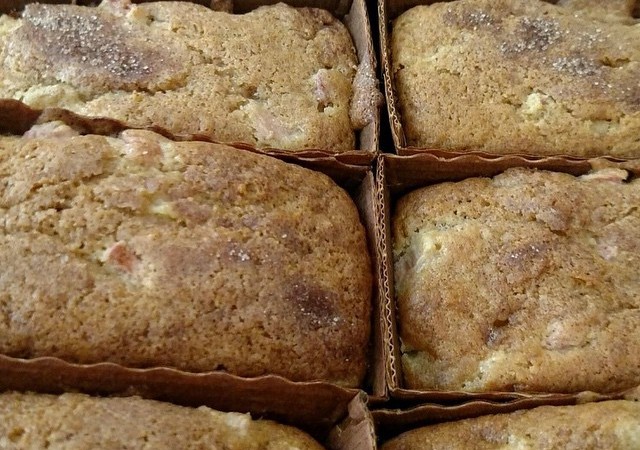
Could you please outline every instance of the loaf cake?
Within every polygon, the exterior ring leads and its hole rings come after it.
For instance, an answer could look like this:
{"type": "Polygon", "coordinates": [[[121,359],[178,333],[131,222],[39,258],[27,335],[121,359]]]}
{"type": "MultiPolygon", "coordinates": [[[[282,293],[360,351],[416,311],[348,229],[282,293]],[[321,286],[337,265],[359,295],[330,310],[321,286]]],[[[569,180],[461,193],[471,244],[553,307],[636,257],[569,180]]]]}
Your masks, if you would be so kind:
{"type": "Polygon", "coordinates": [[[321,446],[312,438],[298,429],[265,420],[252,420],[249,414],[223,413],[204,407],[194,409],[135,397],[113,398],[101,398],[78,394],[64,394],[59,396],[40,394],[10,392],[0,394],[0,447],[15,449],[52,449],[204,449],[248,450],[277,449],[320,450],[321,446]]]}
{"type": "Polygon", "coordinates": [[[634,1],[561,0],[556,4],[535,0],[460,0],[419,6],[407,11],[394,21],[391,40],[392,70],[407,146],[455,151],[480,151],[501,154],[510,153],[585,156],[609,155],[628,158],[640,156],[640,28],[631,14],[634,1]]]}
{"type": "Polygon", "coordinates": [[[361,128],[371,119],[375,90],[374,70],[365,63],[354,87],[357,60],[350,34],[344,25],[327,11],[309,8],[295,8],[282,4],[261,7],[243,15],[234,15],[189,2],[154,2],[135,5],[125,1],[106,0],[97,7],[62,5],[28,4],[18,19],[5,15],[0,19],[1,74],[0,97],[20,100],[35,108],[62,107],[82,115],[114,118],[134,127],[158,126],[176,134],[202,134],[221,142],[243,142],[259,146],[288,149],[319,148],[337,151],[355,149],[355,128],[361,128]],[[354,107],[350,117],[351,99],[354,107]]]}
{"type": "Polygon", "coordinates": [[[393,221],[396,294],[405,386],[428,390],[571,392],[586,391],[611,392],[640,384],[640,180],[625,181],[628,172],[616,169],[604,169],[582,177],[521,168],[509,170],[493,178],[474,178],[455,183],[445,183],[415,190],[399,200],[393,221]]]}
{"type": "Polygon", "coordinates": [[[427,450],[481,449],[485,450],[526,449],[549,450],[558,449],[623,450],[640,448],[640,403],[630,401],[621,400],[568,406],[545,406],[526,411],[519,411],[508,414],[492,415],[420,428],[406,433],[382,445],[382,450],[427,450]]]}
{"type": "Polygon", "coordinates": [[[51,123],[35,127],[24,136],[0,138],[0,268],[0,354],[23,358],[50,356],[77,363],[113,362],[130,367],[166,366],[196,372],[223,370],[242,376],[277,374],[297,381],[321,379],[347,386],[357,386],[365,374],[372,278],[364,231],[357,209],[347,193],[325,175],[258,154],[204,142],[174,142],[146,130],[126,130],[117,137],[93,135],[77,136],[65,125],[51,123]]]}

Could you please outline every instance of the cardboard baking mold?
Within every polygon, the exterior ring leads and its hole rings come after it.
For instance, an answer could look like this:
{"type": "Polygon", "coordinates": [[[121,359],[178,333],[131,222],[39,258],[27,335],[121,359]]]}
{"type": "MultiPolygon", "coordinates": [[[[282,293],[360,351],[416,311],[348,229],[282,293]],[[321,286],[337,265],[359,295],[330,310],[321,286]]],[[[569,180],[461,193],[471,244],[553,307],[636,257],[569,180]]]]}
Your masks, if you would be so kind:
{"type": "MultiPolygon", "coordinates": [[[[358,57],[358,61],[367,61],[375,74],[377,66],[376,54],[374,49],[370,23],[365,0],[286,0],[286,3],[296,7],[314,7],[326,9],[337,17],[345,24],[351,35],[358,57]]],[[[252,147],[254,151],[284,158],[293,159],[299,158],[304,159],[334,157],[339,161],[347,164],[370,165],[379,151],[380,113],[381,102],[374,110],[372,121],[361,130],[356,132],[356,149],[338,153],[325,149],[286,150],[275,148],[258,148],[252,147]]],[[[207,6],[217,10],[232,8],[235,13],[245,13],[260,6],[279,3],[275,0],[207,0],[187,0],[207,6]]],[[[0,0],[0,13],[13,13],[22,9],[27,4],[36,0],[0,0]]],[[[200,134],[173,134],[175,139],[184,140],[197,140],[212,141],[211,137],[200,134]]],[[[45,0],[40,3],[53,3],[62,4],[71,3],[71,0],[45,0]]],[[[73,0],[75,4],[87,5],[96,4],[93,0],[73,0]]],[[[157,127],[146,127],[164,135],[172,134],[168,131],[157,127]]],[[[225,144],[246,148],[251,146],[247,144],[235,142],[225,144]]],[[[152,0],[133,0],[134,4],[152,0]]],[[[120,126],[132,128],[125,123],[119,122],[120,126]]],[[[52,108],[55,112],[59,108],[52,108]]]]}
{"type": "Polygon", "coordinates": [[[586,393],[571,399],[552,399],[545,401],[535,398],[520,399],[504,403],[485,401],[474,401],[456,405],[446,406],[434,404],[426,404],[414,405],[410,407],[388,408],[371,411],[375,427],[378,444],[382,444],[386,441],[410,430],[439,423],[477,417],[492,414],[503,414],[525,409],[530,409],[544,405],[559,406],[618,399],[636,401],[640,400],[640,388],[635,388],[619,394],[605,396],[592,393],[586,393]]]}
{"type": "MultiPolygon", "coordinates": [[[[61,121],[71,126],[81,134],[92,134],[115,135],[129,128],[123,122],[107,118],[91,117],[83,116],[61,108],[48,108],[44,110],[34,109],[19,101],[8,99],[0,99],[0,133],[17,134],[22,134],[35,124],[56,121],[61,121]]],[[[346,187],[353,187],[354,183],[347,168],[351,169],[355,172],[362,172],[368,170],[368,165],[363,164],[358,158],[344,158],[339,154],[305,154],[285,151],[269,152],[268,155],[284,161],[295,163],[308,168],[322,171],[339,183],[344,183],[346,187]]],[[[177,135],[159,127],[152,126],[143,128],[154,132],[174,141],[187,141],[194,140],[215,143],[221,143],[205,136],[185,135],[177,135]]],[[[222,143],[229,146],[259,154],[267,153],[251,145],[222,143]]]]}
{"type": "MultiPolygon", "coordinates": [[[[376,450],[376,444],[375,431],[371,414],[367,406],[367,399],[365,394],[361,392],[349,399],[336,399],[333,403],[333,408],[327,411],[332,414],[320,423],[313,417],[300,417],[293,421],[288,417],[279,417],[264,413],[265,408],[258,404],[245,408],[227,408],[224,412],[236,412],[244,414],[249,413],[254,420],[272,420],[282,424],[296,427],[308,433],[328,450],[376,450]]],[[[183,406],[196,407],[203,405],[199,400],[189,404],[183,403],[183,406]]],[[[294,408],[302,406],[307,407],[300,402],[292,402],[290,407],[294,408]]],[[[62,394],[64,390],[58,392],[50,391],[53,395],[62,394]]],[[[134,393],[121,395],[125,397],[140,394],[134,393]]],[[[6,391],[0,383],[0,393],[6,391]]],[[[99,392],[91,392],[95,396],[101,396],[99,392]]]]}
{"type": "Polygon", "coordinates": [[[377,448],[376,441],[375,429],[371,412],[367,406],[365,397],[362,393],[349,403],[348,408],[348,415],[343,421],[332,429],[327,440],[327,445],[329,449],[360,450],[374,450],[377,448]]]}
{"type": "MultiPolygon", "coordinates": [[[[390,130],[396,153],[400,155],[428,154],[441,159],[451,159],[463,156],[472,156],[481,164],[486,160],[495,161],[500,164],[507,164],[511,167],[533,163],[538,167],[550,170],[563,170],[557,165],[558,159],[584,161],[590,158],[572,157],[566,155],[548,156],[540,156],[519,152],[515,147],[509,155],[501,155],[471,148],[467,151],[460,151],[432,148],[424,148],[409,146],[404,132],[398,97],[395,88],[392,66],[391,42],[392,22],[400,15],[414,6],[435,4],[437,0],[378,0],[377,3],[379,20],[378,25],[380,44],[380,61],[389,121],[390,130]]],[[[624,161],[632,158],[622,158],[606,157],[612,161],[624,161]]],[[[640,17],[640,9],[637,5],[633,17],[640,17]]],[[[552,0],[542,0],[551,3],[557,3],[552,0]]],[[[454,0],[444,0],[445,2],[454,0]]]]}
{"type": "MultiPolygon", "coordinates": [[[[396,199],[403,194],[420,187],[447,181],[456,181],[475,176],[492,177],[513,166],[509,164],[487,161],[483,164],[478,164],[474,155],[467,155],[443,162],[429,153],[407,157],[392,155],[380,155],[377,163],[376,174],[379,226],[379,242],[383,246],[378,257],[381,262],[383,277],[381,287],[383,298],[383,310],[380,314],[384,322],[381,328],[385,334],[386,346],[384,352],[386,361],[385,374],[389,396],[405,405],[421,403],[454,404],[479,401],[487,402],[517,402],[511,405],[567,404],[578,400],[582,394],[556,393],[504,392],[500,391],[472,392],[436,390],[416,390],[404,388],[403,382],[399,335],[396,320],[396,312],[394,288],[393,247],[391,221],[396,199]]],[[[595,169],[614,167],[625,169],[635,176],[640,175],[640,162],[636,160],[618,163],[614,163],[603,157],[591,160],[573,161],[558,159],[555,170],[578,176],[595,169]]],[[[467,414],[468,408],[473,411],[474,406],[457,406],[457,411],[467,414]]],[[[539,169],[548,167],[544,164],[538,164],[531,162],[526,166],[539,169]]],[[[487,403],[480,403],[478,407],[487,408],[487,403]]]]}
{"type": "MultiPolygon", "coordinates": [[[[298,162],[314,170],[327,174],[348,191],[358,209],[366,234],[370,253],[373,279],[371,306],[371,329],[367,377],[360,389],[346,388],[323,381],[296,382],[274,375],[246,378],[219,371],[192,373],[165,367],[131,368],[107,362],[95,364],[76,364],[50,357],[26,359],[0,356],[0,390],[30,390],[55,393],[70,391],[105,394],[131,394],[188,405],[206,405],[219,410],[249,412],[296,425],[311,424],[320,431],[326,431],[347,413],[348,402],[365,390],[371,403],[379,403],[386,400],[382,332],[379,328],[381,292],[378,288],[382,269],[377,257],[377,235],[374,229],[377,222],[374,177],[368,166],[349,165],[328,157],[320,160],[314,159],[298,162]]],[[[21,134],[33,124],[47,121],[36,112],[18,102],[0,101],[0,133],[21,134]]],[[[65,115],[56,115],[57,119],[65,118],[67,124],[83,134],[91,133],[112,135],[120,131],[120,124],[104,119],[95,120],[65,115]]]]}

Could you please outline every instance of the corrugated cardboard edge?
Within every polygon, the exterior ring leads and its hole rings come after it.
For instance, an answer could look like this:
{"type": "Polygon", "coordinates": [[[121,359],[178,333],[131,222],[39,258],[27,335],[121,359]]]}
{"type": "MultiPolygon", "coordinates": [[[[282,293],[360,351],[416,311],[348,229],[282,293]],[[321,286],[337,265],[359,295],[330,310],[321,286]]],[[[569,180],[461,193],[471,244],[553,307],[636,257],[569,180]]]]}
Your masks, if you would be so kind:
{"type": "Polygon", "coordinates": [[[54,394],[73,391],[104,395],[134,395],[189,406],[206,406],[223,411],[251,412],[255,417],[264,417],[296,426],[318,437],[326,435],[330,428],[346,414],[349,402],[361,391],[354,389],[345,389],[328,383],[316,382],[295,382],[273,375],[251,378],[243,378],[221,372],[189,373],[169,368],[134,369],[110,363],[88,364],[72,364],[56,358],[38,358],[27,360],[0,355],[0,390],[36,391],[54,394]]]}
{"type": "MultiPolygon", "coordinates": [[[[21,134],[28,130],[33,124],[55,121],[61,121],[72,127],[81,134],[93,133],[107,135],[115,135],[128,128],[149,130],[175,141],[198,141],[214,143],[225,145],[259,154],[264,154],[285,161],[302,165],[306,167],[315,168],[325,167],[329,170],[333,167],[337,169],[345,166],[358,167],[368,167],[375,157],[373,153],[368,153],[356,151],[334,154],[329,154],[325,151],[307,150],[296,152],[278,149],[271,149],[267,151],[242,143],[225,143],[214,140],[207,136],[195,134],[174,134],[160,127],[153,126],[147,127],[129,127],[124,123],[114,119],[99,117],[86,117],[61,108],[47,108],[43,110],[32,108],[19,101],[10,99],[0,99],[0,133],[10,133],[21,134]]],[[[332,171],[338,175],[338,170],[332,171]]]]}
{"type": "Polygon", "coordinates": [[[348,414],[341,424],[333,428],[328,439],[328,447],[332,449],[357,450],[376,450],[376,439],[374,423],[370,412],[367,407],[366,396],[361,394],[352,400],[348,408],[348,414]]]}
{"type": "MultiPolygon", "coordinates": [[[[573,159],[580,161],[586,161],[595,157],[579,157],[560,154],[551,156],[542,156],[520,152],[515,148],[509,155],[497,154],[471,148],[467,151],[454,151],[431,148],[423,148],[407,146],[407,142],[402,123],[398,97],[396,92],[392,68],[391,41],[391,24],[400,14],[417,5],[427,5],[442,1],[446,2],[451,0],[378,0],[380,45],[381,51],[381,63],[390,127],[396,153],[402,156],[409,156],[419,154],[430,154],[442,160],[453,159],[463,156],[475,158],[479,161],[485,160],[493,160],[500,164],[510,164],[510,166],[535,164],[540,168],[551,170],[557,170],[554,165],[560,159],[564,160],[573,159]]],[[[633,161],[640,158],[618,158],[602,155],[613,162],[633,161]]],[[[552,0],[543,0],[554,3],[552,0]]]]}
{"type": "Polygon", "coordinates": [[[382,271],[384,266],[377,250],[380,246],[379,241],[379,235],[377,231],[377,220],[378,214],[376,196],[376,185],[373,173],[368,171],[360,186],[355,193],[354,198],[359,208],[361,217],[367,233],[369,251],[371,258],[373,282],[373,288],[371,306],[371,332],[370,341],[371,345],[369,358],[370,364],[368,375],[367,384],[370,388],[370,403],[377,404],[386,401],[388,397],[386,380],[385,378],[384,331],[379,314],[385,301],[382,286],[382,271]]]}
{"type": "MultiPolygon", "coordinates": [[[[197,405],[203,404],[222,410],[246,411],[296,425],[313,423],[315,428],[324,433],[344,414],[348,403],[360,390],[345,388],[326,382],[295,382],[273,375],[251,378],[238,377],[224,372],[191,373],[165,367],[138,369],[111,363],[89,364],[75,364],[51,357],[28,359],[14,358],[0,355],[0,389],[34,390],[44,392],[60,392],[68,390],[114,394],[138,394],[144,397],[171,401],[178,404],[197,405]]],[[[358,209],[366,234],[371,256],[371,268],[374,281],[372,289],[372,311],[378,310],[382,301],[378,287],[381,265],[375,251],[378,246],[375,225],[377,215],[374,177],[369,167],[343,164],[334,159],[313,160],[292,162],[326,174],[348,191],[358,209]]],[[[386,399],[386,385],[383,374],[382,334],[372,312],[368,385],[371,401],[380,402],[386,399]]],[[[42,117],[19,102],[0,102],[0,127],[2,133],[22,133],[36,123],[45,122],[42,117]]],[[[99,131],[113,136],[122,130],[111,121],[82,119],[81,123],[75,123],[75,117],[66,115],[62,118],[71,118],[69,125],[80,129],[84,134],[99,131]]]]}
{"type": "MultiPolygon", "coordinates": [[[[371,62],[371,67],[375,68],[377,64],[373,43],[370,23],[365,0],[234,0],[234,11],[244,13],[263,5],[273,4],[283,1],[295,7],[314,7],[327,9],[343,21],[350,33],[358,56],[359,61],[367,59],[371,62]]],[[[277,148],[257,148],[244,143],[224,143],[226,144],[277,157],[290,159],[333,158],[343,163],[370,166],[379,150],[380,109],[378,105],[373,115],[373,120],[361,130],[355,132],[358,143],[358,149],[339,152],[323,149],[285,150],[277,148]]],[[[207,136],[199,134],[175,134],[160,127],[144,127],[175,140],[199,140],[211,142],[217,142],[207,136]]],[[[21,10],[25,4],[31,3],[38,0],[1,0],[0,5],[0,13],[21,10]]],[[[51,108],[46,110],[53,118],[57,114],[66,114],[61,108],[51,108]]],[[[70,0],[41,0],[45,3],[70,3],[70,0]]],[[[126,128],[135,128],[121,122],[105,119],[126,128]]],[[[213,4],[204,0],[186,0],[205,5],[213,4]]],[[[78,4],[92,4],[91,0],[78,0],[78,4]]],[[[81,120],[90,118],[71,113],[81,120]]],[[[134,3],[151,0],[133,0],[134,3]]],[[[95,118],[95,120],[101,120],[106,118],[95,118]]]]}
{"type": "MultiPolygon", "coordinates": [[[[387,278],[382,280],[384,307],[380,314],[384,319],[384,326],[386,339],[385,350],[387,357],[385,375],[387,380],[389,397],[403,401],[448,403],[477,400],[500,401],[559,401],[563,399],[568,402],[575,398],[579,398],[582,394],[528,393],[516,392],[498,392],[426,391],[404,389],[402,383],[402,370],[399,337],[397,331],[393,266],[391,218],[393,207],[393,198],[418,187],[445,181],[455,181],[470,177],[479,176],[491,177],[513,166],[488,161],[478,164],[474,157],[466,155],[460,157],[456,160],[444,162],[428,154],[410,156],[380,155],[378,161],[376,193],[382,204],[378,206],[379,214],[379,229],[383,235],[378,238],[386,255],[381,255],[380,259],[385,267],[383,271],[387,278]]],[[[640,162],[632,161],[615,163],[604,158],[580,161],[559,158],[554,166],[555,170],[576,175],[582,175],[593,169],[608,167],[624,168],[636,176],[640,175],[640,162]]],[[[546,165],[529,164],[524,166],[540,169],[547,169],[546,165]]]]}
{"type": "Polygon", "coordinates": [[[377,253],[381,266],[380,278],[381,302],[379,306],[380,328],[384,334],[383,351],[385,360],[384,375],[387,385],[387,392],[390,396],[390,389],[397,389],[398,381],[396,369],[398,356],[396,352],[398,348],[395,315],[392,296],[393,290],[393,263],[391,257],[390,211],[388,209],[390,204],[389,193],[386,187],[385,160],[381,154],[376,161],[376,206],[378,223],[376,228],[378,245],[377,253]]]}
{"type": "Polygon", "coordinates": [[[474,155],[463,155],[448,159],[440,158],[432,154],[418,154],[409,156],[385,155],[385,163],[389,169],[386,174],[387,178],[387,184],[393,191],[399,188],[406,189],[423,184],[447,181],[454,181],[476,176],[494,176],[512,167],[528,167],[537,169],[563,172],[575,175],[581,175],[597,167],[613,166],[627,169],[635,173],[640,166],[640,160],[616,161],[606,158],[578,159],[557,157],[534,160],[527,160],[516,157],[502,157],[494,159],[479,158],[474,155]]]}
{"type": "Polygon", "coordinates": [[[382,73],[389,124],[394,145],[396,150],[405,147],[406,143],[404,137],[399,111],[396,105],[397,101],[392,74],[391,65],[390,28],[388,10],[389,6],[387,0],[378,0],[378,23],[380,46],[382,73]]]}
{"type": "MultiPolygon", "coordinates": [[[[298,424],[289,423],[288,426],[294,426],[308,433],[318,441],[324,443],[324,447],[328,450],[376,450],[376,444],[375,429],[371,415],[366,404],[366,395],[359,391],[348,403],[344,409],[341,405],[335,412],[339,414],[342,419],[346,413],[346,417],[339,422],[334,421],[329,432],[325,430],[326,424],[321,424],[318,428],[315,424],[302,421],[298,424]]],[[[254,419],[259,420],[263,419],[274,420],[280,423],[285,423],[272,417],[265,417],[258,411],[232,409],[228,411],[251,414],[254,419]]],[[[3,392],[3,385],[0,381],[0,392],[3,392]]],[[[138,395],[133,392],[129,395],[138,395]]],[[[55,395],[59,393],[51,392],[55,395]]]]}
{"type": "Polygon", "coordinates": [[[638,400],[639,388],[635,388],[627,391],[611,395],[602,395],[590,392],[586,392],[578,396],[569,396],[549,398],[534,398],[520,399],[504,403],[485,401],[475,401],[449,406],[434,404],[423,404],[406,408],[372,410],[371,414],[376,428],[376,434],[380,442],[394,437],[408,430],[443,422],[478,417],[483,415],[508,413],[523,409],[530,409],[545,405],[559,406],[617,399],[638,400]]]}

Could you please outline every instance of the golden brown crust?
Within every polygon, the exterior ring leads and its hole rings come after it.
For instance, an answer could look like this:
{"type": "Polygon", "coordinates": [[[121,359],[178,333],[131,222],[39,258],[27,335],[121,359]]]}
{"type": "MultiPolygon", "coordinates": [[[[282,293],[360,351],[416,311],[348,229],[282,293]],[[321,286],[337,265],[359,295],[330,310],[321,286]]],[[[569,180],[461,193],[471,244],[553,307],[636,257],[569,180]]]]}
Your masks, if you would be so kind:
{"type": "Polygon", "coordinates": [[[634,8],[637,0],[609,0],[605,2],[598,0],[559,0],[557,4],[570,10],[574,15],[590,17],[598,21],[608,21],[628,24],[632,25],[636,23],[634,19],[634,8]]]}
{"type": "Polygon", "coordinates": [[[382,450],[438,450],[472,449],[485,450],[497,449],[580,450],[624,450],[640,447],[640,403],[628,401],[608,401],[572,406],[544,406],[531,410],[499,415],[493,415],[421,428],[406,433],[382,446],[382,450]]]}
{"type": "Polygon", "coordinates": [[[77,394],[64,394],[59,396],[10,392],[0,394],[0,447],[15,449],[87,449],[91,448],[112,449],[184,449],[223,448],[229,450],[260,450],[277,449],[322,450],[321,446],[309,436],[294,428],[263,420],[253,421],[248,414],[224,413],[204,407],[194,409],[136,397],[118,398],[100,398],[77,394]]]}
{"type": "Polygon", "coordinates": [[[412,192],[398,202],[394,223],[395,280],[400,333],[403,344],[403,371],[408,388],[480,391],[503,390],[569,392],[586,390],[612,391],[640,384],[640,279],[637,274],[640,263],[640,180],[622,184],[626,171],[607,170],[582,178],[560,173],[513,169],[492,179],[480,178],[436,185],[412,192]]]}
{"type": "Polygon", "coordinates": [[[51,106],[64,107],[82,115],[111,117],[136,127],[159,126],[178,134],[204,134],[223,142],[244,142],[260,146],[289,149],[320,148],[337,151],[352,150],[355,146],[354,130],[363,124],[352,125],[349,113],[357,61],[350,35],[345,26],[326,11],[309,8],[293,8],[284,4],[262,7],[241,16],[218,12],[190,2],[155,2],[132,5],[125,2],[105,1],[98,7],[28,4],[20,19],[0,18],[1,72],[4,82],[0,88],[0,97],[19,99],[36,108],[51,106]]]}
{"type": "Polygon", "coordinates": [[[151,132],[127,130],[118,139],[99,136],[20,138],[13,137],[0,139],[0,169],[4,183],[0,185],[0,265],[4,267],[0,283],[0,353],[20,357],[52,356],[83,363],[110,361],[136,367],[171,366],[190,371],[225,370],[243,376],[278,374],[297,380],[323,379],[355,387],[364,376],[369,327],[371,276],[364,232],[353,200],[325,175],[252,153],[203,142],[173,142],[151,132]]]}
{"type": "Polygon", "coordinates": [[[392,40],[393,70],[405,134],[411,146],[465,151],[471,149],[496,153],[563,154],[580,156],[609,155],[627,157],[640,156],[640,55],[640,28],[629,14],[628,1],[598,2],[573,0],[562,6],[534,0],[461,0],[413,8],[398,18],[394,25],[392,40]]]}

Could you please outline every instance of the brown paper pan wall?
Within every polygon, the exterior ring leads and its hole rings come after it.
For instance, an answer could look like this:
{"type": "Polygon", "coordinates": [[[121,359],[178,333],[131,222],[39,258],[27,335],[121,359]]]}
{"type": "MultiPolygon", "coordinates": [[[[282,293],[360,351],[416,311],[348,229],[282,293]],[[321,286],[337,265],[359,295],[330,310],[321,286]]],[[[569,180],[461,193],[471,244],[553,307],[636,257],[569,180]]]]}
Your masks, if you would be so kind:
{"type": "MultiPolygon", "coordinates": [[[[424,185],[476,176],[493,176],[511,167],[524,166],[560,171],[577,175],[614,163],[640,175],[640,161],[617,161],[605,158],[592,160],[558,157],[533,158],[525,155],[498,156],[481,153],[462,154],[406,148],[390,77],[387,41],[389,18],[424,0],[378,0],[380,34],[392,135],[398,153],[411,156],[376,155],[378,149],[379,117],[359,133],[360,150],[338,154],[317,150],[307,150],[293,153],[276,149],[260,150],[241,144],[234,144],[239,148],[268,155],[327,174],[348,191],[356,203],[367,232],[375,280],[372,308],[372,331],[368,380],[364,386],[380,435],[386,438],[418,425],[538,406],[544,404],[569,404],[586,400],[600,400],[614,397],[591,393],[571,394],[528,394],[508,392],[468,393],[448,391],[416,391],[403,388],[393,292],[393,263],[389,221],[394,202],[398,195],[424,185]],[[388,393],[392,400],[386,403],[388,393]]],[[[301,427],[328,444],[331,449],[374,449],[375,443],[364,393],[321,382],[293,382],[277,376],[243,378],[221,372],[192,374],[168,368],[132,369],[109,363],[87,365],[71,364],[55,358],[19,359],[0,356],[0,390],[14,389],[47,392],[79,391],[105,395],[137,395],[192,406],[204,404],[220,410],[250,412],[255,416],[274,419],[301,427]]],[[[6,133],[22,133],[35,123],[61,119],[82,133],[114,134],[126,129],[126,124],[107,119],[93,119],[79,116],[61,109],[34,110],[14,101],[0,100],[0,131],[6,133]]],[[[360,58],[368,57],[375,61],[364,0],[286,0],[294,6],[323,6],[343,18],[351,32],[360,58]]],[[[235,11],[244,12],[273,0],[235,0],[235,11]]],[[[203,136],[175,136],[163,129],[152,129],[174,140],[210,140],[203,136]]],[[[18,9],[30,0],[0,1],[0,10],[18,9]]]]}
{"type": "Polygon", "coordinates": [[[503,414],[525,409],[530,409],[545,405],[558,406],[617,399],[638,400],[639,389],[633,389],[618,395],[605,396],[589,393],[571,398],[544,399],[534,398],[521,399],[503,403],[487,401],[474,401],[456,405],[445,406],[434,404],[421,404],[408,407],[388,408],[371,411],[376,431],[376,437],[379,445],[407,431],[421,427],[439,423],[477,417],[490,414],[503,414]]]}
{"type": "MultiPolygon", "coordinates": [[[[558,159],[585,161],[585,158],[561,156],[553,157],[536,156],[521,152],[515,147],[511,155],[503,156],[473,149],[463,152],[446,150],[435,148],[425,148],[413,147],[408,145],[402,121],[398,98],[395,88],[392,68],[391,41],[392,21],[404,12],[415,6],[434,4],[437,0],[378,0],[378,26],[380,45],[380,63],[385,92],[390,132],[397,155],[409,156],[416,154],[429,154],[435,159],[444,160],[465,157],[473,157],[485,160],[493,160],[499,165],[509,164],[514,165],[534,164],[539,168],[545,168],[553,170],[563,170],[557,169],[558,159]]],[[[634,17],[640,17],[640,3],[636,2],[634,17]]],[[[629,159],[620,159],[608,157],[611,161],[621,161],[629,159]]],[[[551,3],[558,3],[554,0],[542,0],[551,3]]]]}
{"type": "MultiPolygon", "coordinates": [[[[381,290],[377,289],[382,268],[377,259],[376,209],[374,176],[367,166],[345,164],[330,156],[320,159],[294,159],[300,164],[329,175],[349,192],[357,207],[366,232],[371,255],[374,282],[372,301],[372,328],[369,349],[369,363],[367,379],[361,388],[367,392],[368,399],[361,390],[344,388],[325,382],[294,382],[278,376],[270,375],[253,378],[243,378],[223,372],[191,373],[164,367],[130,368],[111,363],[87,364],[73,364],[60,359],[47,357],[28,359],[0,356],[0,390],[32,390],[41,392],[60,393],[66,391],[76,391],[106,395],[137,395],[191,406],[204,405],[224,411],[252,412],[256,417],[267,417],[298,426],[318,436],[323,436],[347,414],[353,397],[365,398],[372,403],[379,403],[386,399],[382,334],[378,326],[381,322],[378,316],[381,290]]],[[[54,118],[63,121],[81,133],[114,134],[122,130],[121,124],[109,120],[80,118],[72,114],[48,111],[44,116],[16,101],[0,101],[0,132],[20,134],[31,126],[54,118]]],[[[345,435],[341,439],[352,439],[345,435]]]]}
{"type": "MultiPolygon", "coordinates": [[[[356,134],[357,149],[339,153],[323,149],[309,149],[294,151],[290,151],[274,148],[257,149],[246,144],[240,143],[225,143],[229,145],[250,149],[256,152],[291,160],[299,159],[319,159],[331,157],[342,163],[358,165],[370,165],[379,151],[380,115],[380,106],[374,110],[373,120],[356,134]]],[[[356,50],[359,61],[369,60],[371,67],[375,70],[377,65],[366,1],[362,0],[287,0],[286,3],[296,7],[314,7],[326,9],[343,21],[350,33],[356,50]]],[[[263,5],[279,3],[275,0],[234,0],[232,9],[237,13],[245,13],[263,5]]],[[[0,0],[0,13],[7,13],[19,11],[27,4],[35,0],[0,0]]],[[[194,140],[213,141],[209,137],[195,134],[191,135],[176,135],[157,127],[149,128],[166,136],[170,135],[177,140],[194,140]]],[[[216,8],[217,3],[223,3],[227,0],[193,0],[193,2],[216,8]]],[[[64,110],[55,108],[44,112],[53,116],[67,114],[64,110]]],[[[71,2],[64,0],[45,0],[40,3],[50,3],[65,4],[71,2]]],[[[91,5],[97,3],[90,0],[79,0],[72,3],[84,5],[91,5]]],[[[127,127],[126,123],[116,122],[116,126],[127,127]]],[[[134,4],[152,0],[133,0],[134,4]]],[[[107,121],[113,126],[113,121],[107,121]]]]}
{"type": "Polygon", "coordinates": [[[25,360],[0,356],[0,390],[32,391],[44,393],[59,394],[66,392],[81,392],[94,395],[137,396],[193,407],[204,405],[220,411],[250,413],[257,418],[266,418],[293,425],[305,430],[319,439],[324,439],[331,428],[344,418],[353,399],[357,397],[363,406],[366,400],[363,393],[353,389],[344,389],[325,383],[295,383],[278,376],[266,376],[247,379],[220,372],[193,374],[167,368],[132,369],[109,363],[88,365],[70,364],[55,358],[41,358],[25,360]]]}
{"type": "MultiPolygon", "coordinates": [[[[575,402],[582,396],[593,393],[572,394],[505,392],[424,391],[407,389],[403,384],[402,367],[400,361],[400,344],[396,321],[391,226],[390,222],[395,202],[399,196],[416,188],[447,181],[458,181],[468,177],[479,176],[491,177],[513,166],[512,164],[485,159],[470,155],[443,161],[428,154],[410,156],[380,155],[376,171],[379,226],[379,239],[383,249],[379,250],[383,276],[381,287],[383,294],[383,310],[380,314],[384,322],[382,327],[387,345],[385,352],[386,363],[385,372],[390,397],[403,405],[425,403],[457,405],[441,417],[450,419],[461,413],[465,417],[476,412],[474,405],[478,405],[478,411],[489,411],[491,403],[485,402],[510,402],[503,408],[528,407],[544,404],[566,404],[575,402]],[[473,403],[463,405],[464,401],[473,403]]],[[[556,158],[552,169],[576,175],[582,175],[593,169],[608,167],[624,168],[636,176],[640,173],[640,164],[636,161],[615,164],[605,159],[596,159],[579,161],[556,158]]],[[[519,165],[542,169],[549,169],[546,164],[529,163],[519,165]]],[[[601,398],[610,398],[607,394],[601,398]]]]}
{"type": "MultiPolygon", "coordinates": [[[[124,122],[106,118],[95,118],[82,116],[61,108],[49,108],[42,110],[32,108],[19,101],[8,99],[0,99],[0,133],[24,134],[32,125],[54,121],[61,121],[71,126],[81,134],[91,134],[114,135],[129,128],[124,122]]],[[[265,152],[250,145],[238,143],[234,144],[224,143],[233,147],[259,154],[265,154],[287,162],[292,162],[311,169],[320,170],[345,187],[350,188],[357,184],[350,174],[368,171],[369,164],[364,164],[360,152],[358,157],[352,158],[346,154],[335,154],[317,153],[313,151],[295,152],[294,153],[282,150],[265,152]]],[[[175,141],[199,141],[215,143],[220,143],[202,135],[177,135],[159,127],[146,127],[145,129],[156,133],[175,141]]],[[[366,158],[374,158],[373,153],[366,158]]]]}
{"type": "MultiPolygon", "coordinates": [[[[224,411],[231,412],[250,413],[254,419],[266,419],[289,425],[294,426],[310,434],[328,450],[376,450],[376,444],[375,430],[372,417],[367,405],[366,395],[359,393],[353,397],[346,399],[333,399],[332,416],[327,416],[319,421],[316,417],[305,414],[305,408],[309,406],[292,403],[288,407],[301,410],[301,416],[292,421],[292,414],[282,417],[270,413],[270,406],[260,408],[259,404],[238,408],[234,406],[224,411]]],[[[192,404],[182,403],[187,406],[198,406],[203,404],[199,401],[192,404]]],[[[136,392],[126,394],[123,396],[140,395],[136,392]]],[[[4,386],[0,385],[0,393],[4,386]]]]}

